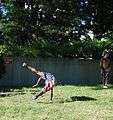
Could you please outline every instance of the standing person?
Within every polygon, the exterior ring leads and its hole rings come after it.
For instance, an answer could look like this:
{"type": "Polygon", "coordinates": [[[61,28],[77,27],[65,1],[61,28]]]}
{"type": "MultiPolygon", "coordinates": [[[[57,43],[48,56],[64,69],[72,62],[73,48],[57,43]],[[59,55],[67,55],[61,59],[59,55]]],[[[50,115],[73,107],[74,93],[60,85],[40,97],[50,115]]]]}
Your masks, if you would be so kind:
{"type": "Polygon", "coordinates": [[[100,61],[101,74],[102,80],[103,88],[107,88],[107,84],[110,76],[111,67],[110,58],[109,59],[110,55],[110,50],[106,49],[105,49],[102,54],[102,57],[100,61]]]}
{"type": "Polygon", "coordinates": [[[37,86],[38,84],[41,80],[45,80],[45,85],[40,92],[36,94],[36,95],[31,98],[34,100],[38,98],[38,97],[43,95],[44,94],[49,91],[51,91],[51,100],[52,102],[53,94],[53,88],[55,85],[55,79],[54,75],[53,75],[50,73],[45,72],[41,72],[41,71],[34,68],[26,63],[23,63],[22,66],[28,69],[32,72],[39,76],[39,80],[38,78],[37,82],[33,87],[37,86]]]}

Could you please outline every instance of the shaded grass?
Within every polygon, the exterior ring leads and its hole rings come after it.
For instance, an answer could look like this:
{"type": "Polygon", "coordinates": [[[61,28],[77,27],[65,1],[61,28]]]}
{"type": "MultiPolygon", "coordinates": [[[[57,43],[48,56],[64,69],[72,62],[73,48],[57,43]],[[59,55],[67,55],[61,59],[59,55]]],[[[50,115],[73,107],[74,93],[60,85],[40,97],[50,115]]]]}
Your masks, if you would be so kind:
{"type": "Polygon", "coordinates": [[[64,85],[66,86],[56,86],[54,92],[54,97],[53,102],[50,102],[50,94],[49,92],[44,95],[35,101],[31,99],[33,94],[37,92],[37,88],[26,88],[24,87],[20,89],[19,88],[15,89],[11,89],[8,91],[1,91],[0,96],[0,120],[112,120],[113,118],[113,87],[111,84],[108,89],[102,89],[101,85],[95,86],[70,86],[64,85]]]}

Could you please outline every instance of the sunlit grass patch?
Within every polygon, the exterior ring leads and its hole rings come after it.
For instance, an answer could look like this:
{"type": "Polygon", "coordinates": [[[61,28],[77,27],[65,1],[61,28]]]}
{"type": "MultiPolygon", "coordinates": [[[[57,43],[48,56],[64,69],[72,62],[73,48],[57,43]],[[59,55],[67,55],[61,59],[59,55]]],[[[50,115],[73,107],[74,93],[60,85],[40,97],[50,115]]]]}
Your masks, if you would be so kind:
{"type": "Polygon", "coordinates": [[[35,93],[39,91],[37,88],[25,88],[27,87],[6,90],[2,91],[1,89],[0,98],[0,120],[112,120],[113,116],[113,86],[111,85],[106,89],[102,89],[102,87],[100,86],[72,86],[66,85],[64,86],[56,86],[54,91],[54,95],[53,102],[50,102],[50,92],[47,93],[38,99],[36,100],[32,100],[32,97],[35,93]]]}

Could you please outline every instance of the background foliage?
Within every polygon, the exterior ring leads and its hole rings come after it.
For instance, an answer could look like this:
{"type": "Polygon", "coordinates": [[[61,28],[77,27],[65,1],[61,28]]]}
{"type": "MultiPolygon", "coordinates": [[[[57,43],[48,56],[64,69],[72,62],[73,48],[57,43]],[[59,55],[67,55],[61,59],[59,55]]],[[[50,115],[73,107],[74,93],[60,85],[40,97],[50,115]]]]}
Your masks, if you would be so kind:
{"type": "Polygon", "coordinates": [[[113,0],[106,1],[108,0],[50,0],[1,0],[0,11],[0,45],[3,47],[0,47],[0,54],[6,56],[28,56],[33,57],[40,56],[63,57],[92,57],[98,59],[101,53],[104,49],[109,48],[113,49],[113,21],[112,22],[113,16],[113,0]],[[89,35],[89,31],[93,36],[92,40],[89,35]]]}

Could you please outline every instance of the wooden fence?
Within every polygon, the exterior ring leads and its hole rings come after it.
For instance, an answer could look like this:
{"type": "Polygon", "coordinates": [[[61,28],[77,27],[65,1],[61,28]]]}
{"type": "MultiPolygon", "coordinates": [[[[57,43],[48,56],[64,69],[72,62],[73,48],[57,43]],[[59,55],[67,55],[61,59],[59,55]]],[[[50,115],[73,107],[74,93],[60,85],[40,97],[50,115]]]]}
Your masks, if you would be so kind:
{"type": "Polygon", "coordinates": [[[99,83],[100,78],[100,74],[99,61],[95,60],[86,60],[74,59],[62,58],[64,59],[56,58],[39,58],[35,59],[31,58],[12,58],[12,61],[8,63],[6,62],[5,66],[6,68],[6,72],[0,80],[0,86],[30,86],[36,83],[36,76],[26,69],[22,67],[22,63],[25,62],[27,62],[36,68],[40,68],[43,71],[50,72],[54,74],[57,80],[57,83],[60,84],[68,84],[72,85],[77,84],[86,84],[90,85],[91,84],[95,84],[99,83]]]}

